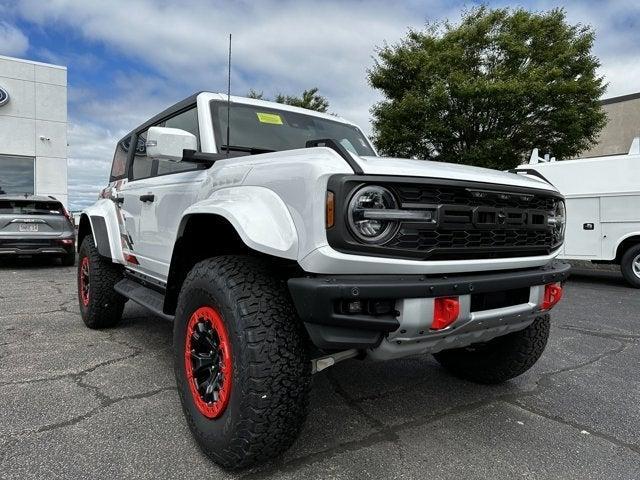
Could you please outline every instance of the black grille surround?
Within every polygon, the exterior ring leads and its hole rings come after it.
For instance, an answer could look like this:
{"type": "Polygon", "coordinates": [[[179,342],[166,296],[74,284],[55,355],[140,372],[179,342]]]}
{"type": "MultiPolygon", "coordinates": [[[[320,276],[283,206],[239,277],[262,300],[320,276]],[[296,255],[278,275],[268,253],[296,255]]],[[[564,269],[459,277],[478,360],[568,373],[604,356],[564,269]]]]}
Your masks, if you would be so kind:
{"type": "Polygon", "coordinates": [[[329,180],[327,189],[335,194],[335,225],[327,230],[329,246],[344,253],[408,259],[440,260],[485,259],[549,255],[562,244],[562,239],[557,238],[547,220],[556,202],[564,197],[560,194],[550,190],[477,182],[471,182],[437,178],[366,175],[332,175],[329,180]],[[352,235],[347,223],[349,201],[355,192],[364,185],[378,185],[389,189],[397,199],[400,209],[414,210],[429,209],[437,211],[437,221],[431,224],[406,221],[402,221],[394,235],[382,245],[363,244],[352,235]]]}

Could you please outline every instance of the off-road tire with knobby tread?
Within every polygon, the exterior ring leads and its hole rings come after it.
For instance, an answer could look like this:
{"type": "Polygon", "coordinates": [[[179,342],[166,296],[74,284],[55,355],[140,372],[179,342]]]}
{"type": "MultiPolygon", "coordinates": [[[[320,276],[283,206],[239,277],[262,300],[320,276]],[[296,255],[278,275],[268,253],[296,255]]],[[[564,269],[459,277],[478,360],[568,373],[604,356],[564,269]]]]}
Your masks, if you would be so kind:
{"type": "Polygon", "coordinates": [[[473,345],[467,347],[442,351],[433,355],[437,361],[446,369],[456,376],[464,379],[483,384],[499,384],[524,373],[534,365],[543,353],[548,339],[550,327],[550,316],[546,314],[538,317],[525,329],[496,338],[486,343],[473,345]]]}
{"type": "Polygon", "coordinates": [[[310,360],[308,356],[308,338],[294,308],[285,282],[270,274],[267,265],[259,259],[245,256],[221,256],[205,260],[195,265],[186,277],[180,292],[174,325],[174,366],[179,394],[188,424],[198,443],[207,456],[223,467],[231,469],[243,468],[265,461],[281,454],[294,442],[306,418],[310,383],[310,360]],[[231,394],[227,405],[218,418],[212,419],[205,417],[196,407],[187,380],[185,369],[185,342],[188,322],[192,314],[203,305],[213,307],[222,317],[231,344],[232,374],[231,394]]]}
{"type": "Polygon", "coordinates": [[[621,258],[620,266],[621,272],[624,278],[631,286],[636,288],[640,288],[640,278],[634,273],[633,268],[633,262],[636,257],[640,254],[640,244],[636,244],[628,248],[624,253],[621,258]]]}
{"type": "Polygon", "coordinates": [[[121,320],[126,299],[115,291],[114,287],[123,277],[123,271],[122,266],[115,264],[108,259],[103,257],[99,254],[91,235],[87,235],[83,240],[79,250],[78,273],[78,298],[81,315],[86,326],[92,329],[99,329],[113,327],[121,320]],[[90,286],[89,303],[86,307],[82,300],[80,289],[80,273],[83,257],[89,257],[90,286]]]}

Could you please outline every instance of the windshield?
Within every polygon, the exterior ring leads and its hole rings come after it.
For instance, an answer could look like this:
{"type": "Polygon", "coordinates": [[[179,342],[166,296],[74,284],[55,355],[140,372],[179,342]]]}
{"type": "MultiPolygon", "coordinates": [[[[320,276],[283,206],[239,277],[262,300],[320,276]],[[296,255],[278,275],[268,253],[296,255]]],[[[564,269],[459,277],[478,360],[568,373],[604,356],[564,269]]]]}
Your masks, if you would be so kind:
{"type": "MultiPolygon", "coordinates": [[[[234,147],[250,148],[256,150],[266,150],[277,151],[304,148],[308,140],[332,139],[351,152],[360,155],[373,156],[375,153],[360,130],[355,126],[310,115],[250,105],[232,103],[230,109],[230,145],[234,147]]],[[[211,105],[213,125],[217,146],[226,145],[227,117],[227,102],[213,101],[211,105]]]]}
{"type": "Polygon", "coordinates": [[[32,215],[63,215],[64,213],[62,205],[58,202],[28,201],[30,200],[0,200],[0,214],[32,215]]]}

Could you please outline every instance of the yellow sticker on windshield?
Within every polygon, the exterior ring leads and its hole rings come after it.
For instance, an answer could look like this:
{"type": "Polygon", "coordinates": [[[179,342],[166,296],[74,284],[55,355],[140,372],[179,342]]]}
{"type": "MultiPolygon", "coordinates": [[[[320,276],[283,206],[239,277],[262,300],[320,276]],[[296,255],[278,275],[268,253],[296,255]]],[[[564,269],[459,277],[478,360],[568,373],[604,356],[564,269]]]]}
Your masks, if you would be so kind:
{"type": "Polygon", "coordinates": [[[283,123],[281,118],[279,114],[270,113],[256,112],[256,114],[260,122],[263,123],[271,124],[276,125],[282,125],[283,123]]]}

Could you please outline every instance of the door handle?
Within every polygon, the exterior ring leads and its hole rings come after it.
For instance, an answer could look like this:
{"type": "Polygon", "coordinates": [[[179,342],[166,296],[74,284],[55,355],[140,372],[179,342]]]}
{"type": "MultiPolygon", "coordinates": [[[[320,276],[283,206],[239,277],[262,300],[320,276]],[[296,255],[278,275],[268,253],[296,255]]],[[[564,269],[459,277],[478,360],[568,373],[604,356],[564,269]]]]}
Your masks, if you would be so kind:
{"type": "Polygon", "coordinates": [[[124,197],[112,197],[112,201],[118,205],[119,204],[123,204],[124,202],[124,197]]]}
{"type": "Polygon", "coordinates": [[[139,196],[140,201],[145,202],[153,202],[155,199],[155,195],[153,194],[147,194],[139,196]]]}

